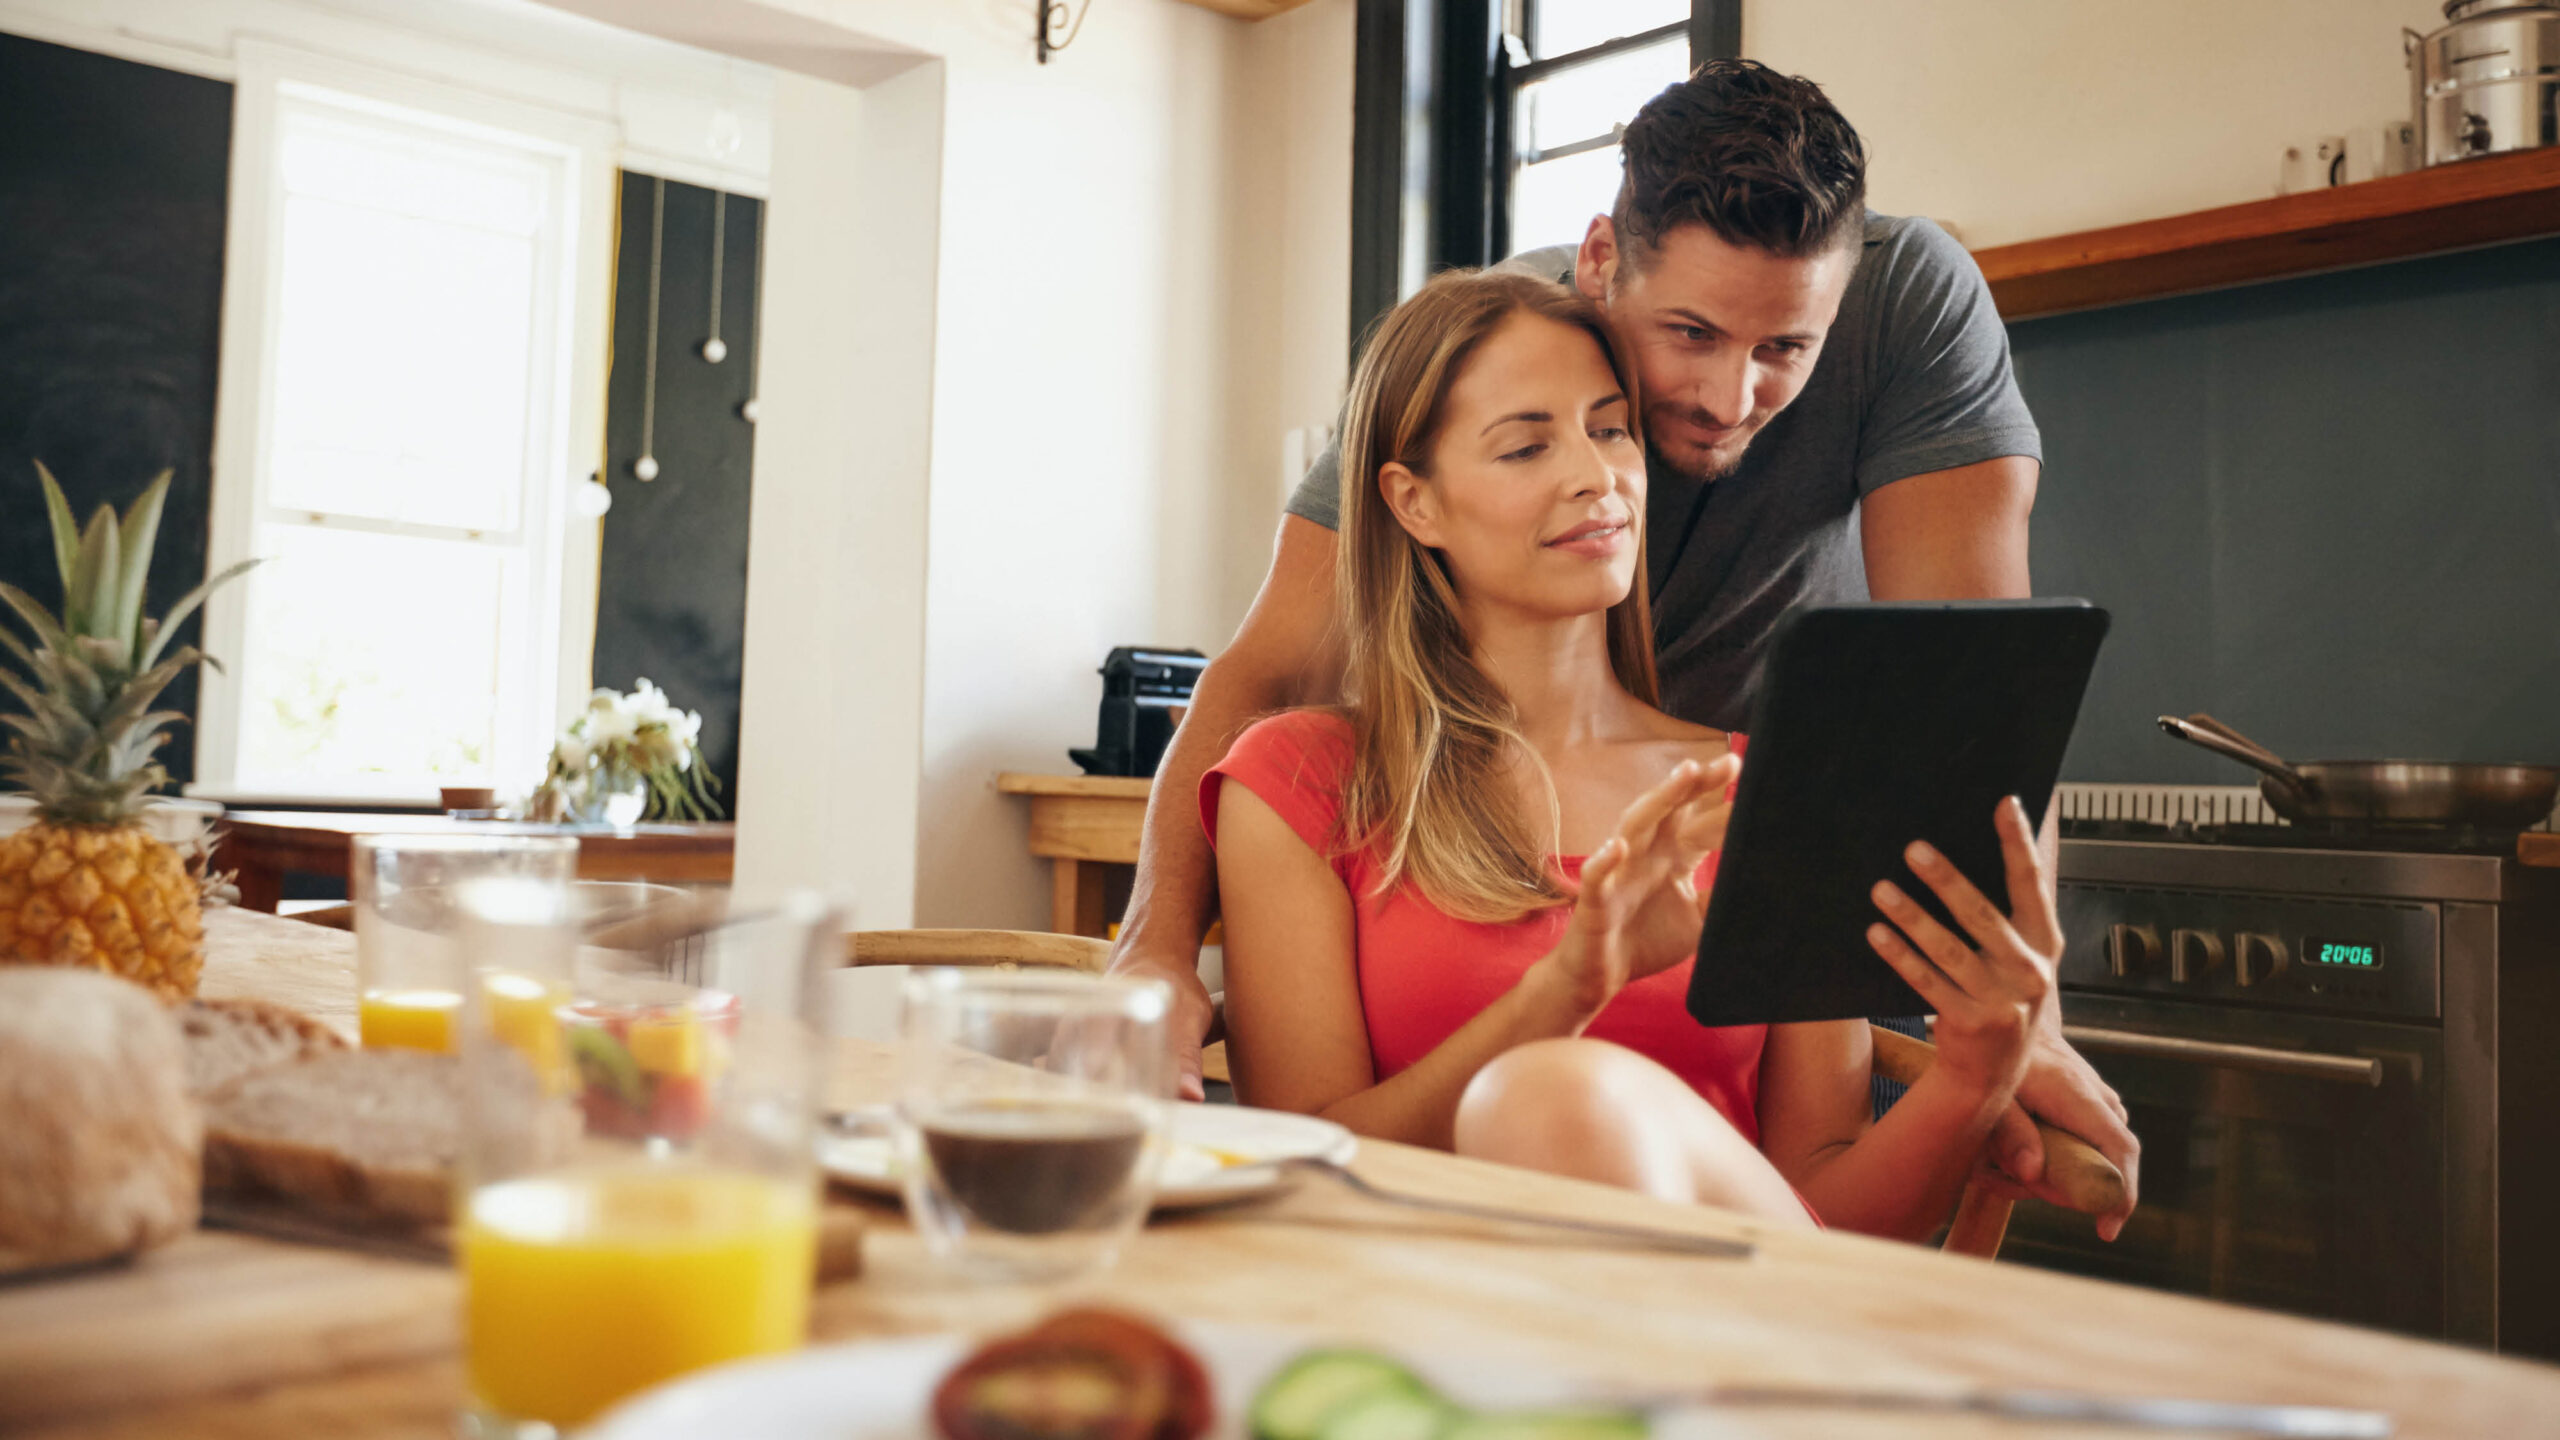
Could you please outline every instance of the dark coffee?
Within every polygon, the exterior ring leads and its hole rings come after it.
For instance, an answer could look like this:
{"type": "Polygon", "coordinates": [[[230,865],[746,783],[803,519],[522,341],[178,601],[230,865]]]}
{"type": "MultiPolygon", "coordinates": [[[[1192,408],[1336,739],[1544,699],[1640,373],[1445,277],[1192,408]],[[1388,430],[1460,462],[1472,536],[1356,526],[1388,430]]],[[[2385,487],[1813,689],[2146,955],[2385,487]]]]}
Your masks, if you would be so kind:
{"type": "Polygon", "coordinates": [[[945,1190],[974,1220],[995,1229],[1022,1234],[1055,1233],[1094,1224],[1131,1182],[1144,1147],[1145,1131],[1141,1118],[1125,1109],[1061,1102],[1016,1102],[944,1112],[920,1125],[926,1153],[945,1190]]]}

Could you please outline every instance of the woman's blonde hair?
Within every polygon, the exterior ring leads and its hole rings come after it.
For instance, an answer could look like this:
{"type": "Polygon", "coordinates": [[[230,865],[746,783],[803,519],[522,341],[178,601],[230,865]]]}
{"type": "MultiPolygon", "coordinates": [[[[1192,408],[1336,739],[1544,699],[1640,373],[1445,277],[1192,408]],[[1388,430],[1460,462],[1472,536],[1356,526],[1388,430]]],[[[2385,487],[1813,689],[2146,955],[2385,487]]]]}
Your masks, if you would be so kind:
{"type": "MultiPolygon", "coordinates": [[[[1558,830],[1552,789],[1543,829],[1523,814],[1504,778],[1508,763],[1538,761],[1517,731],[1514,706],[1476,661],[1442,557],[1413,538],[1388,507],[1378,479],[1391,461],[1427,478],[1448,395],[1474,351],[1512,315],[1524,312],[1581,329],[1599,346],[1626,397],[1627,427],[1635,434],[1640,410],[1636,374],[1595,304],[1564,286],[1521,273],[1453,270],[1437,277],[1384,318],[1364,350],[1352,383],[1340,451],[1342,494],[1336,593],[1347,635],[1347,713],[1355,729],[1355,756],[1341,814],[1344,840],[1381,857],[1381,891],[1409,878],[1435,907],[1462,919],[1493,923],[1513,920],[1568,898],[1549,860],[1558,830]]],[[[1650,705],[1658,701],[1639,511],[1637,578],[1606,618],[1609,661],[1619,684],[1650,705]]]]}

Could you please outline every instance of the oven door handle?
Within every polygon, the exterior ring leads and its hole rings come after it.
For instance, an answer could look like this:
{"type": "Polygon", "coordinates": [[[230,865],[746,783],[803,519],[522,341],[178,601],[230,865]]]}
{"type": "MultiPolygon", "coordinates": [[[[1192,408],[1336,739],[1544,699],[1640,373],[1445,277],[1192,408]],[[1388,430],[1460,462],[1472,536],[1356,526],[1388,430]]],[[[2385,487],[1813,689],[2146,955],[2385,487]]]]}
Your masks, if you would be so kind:
{"type": "Polygon", "coordinates": [[[2377,1058],[2289,1050],[2066,1024],[2061,1030],[2065,1039],[2081,1050],[2194,1062],[2217,1067],[2380,1087],[2384,1077],[2384,1062],[2377,1058]]]}

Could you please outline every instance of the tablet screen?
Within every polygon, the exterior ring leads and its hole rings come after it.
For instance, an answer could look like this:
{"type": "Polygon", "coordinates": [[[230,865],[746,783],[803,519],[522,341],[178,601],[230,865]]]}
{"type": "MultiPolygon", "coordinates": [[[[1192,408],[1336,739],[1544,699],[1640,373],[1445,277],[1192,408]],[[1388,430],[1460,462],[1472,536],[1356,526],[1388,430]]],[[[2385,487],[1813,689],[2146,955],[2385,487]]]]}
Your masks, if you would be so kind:
{"type": "Polygon", "coordinates": [[[1794,612],[1775,637],[1754,711],[1748,752],[1702,933],[1687,1006],[1707,1026],[1918,1015],[1930,1008],[1867,944],[1865,928],[1880,917],[1869,894],[1874,881],[1890,878],[1945,921],[1934,895],[1909,872],[1901,852],[1915,838],[1930,841],[2004,911],[2008,898],[1993,814],[2001,798],[2016,793],[2041,825],[2109,617],[2083,600],[1822,606],[1794,612]]]}

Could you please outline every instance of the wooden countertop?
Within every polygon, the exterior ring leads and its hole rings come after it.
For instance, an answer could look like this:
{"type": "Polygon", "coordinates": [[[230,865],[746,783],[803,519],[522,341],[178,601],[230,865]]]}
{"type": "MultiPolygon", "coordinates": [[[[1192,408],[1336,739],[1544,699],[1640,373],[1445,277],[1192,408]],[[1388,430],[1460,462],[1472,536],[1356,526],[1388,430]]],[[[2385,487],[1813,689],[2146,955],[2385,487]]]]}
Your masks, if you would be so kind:
{"type": "MultiPolygon", "coordinates": [[[[1741,1262],[1531,1242],[1493,1227],[1387,1210],[1316,1179],[1285,1199],[1156,1221],[1091,1295],[1170,1316],[1304,1328],[1313,1336],[1405,1350],[1475,1353],[1647,1392],[1720,1382],[1942,1387],[1982,1384],[2368,1407],[2392,1411],[2415,1440],[2545,1433],[2560,1409],[2560,1368],[1837,1234],[1763,1233],[1759,1257],[1741,1262]]],[[[120,1269],[0,1287],[0,1429],[45,1440],[174,1440],[356,1435],[444,1440],[461,1383],[455,1352],[458,1280],[446,1269],[205,1232],[120,1269]],[[41,1424],[23,1399],[31,1376],[56,1381],[70,1369],[93,1377],[76,1404],[41,1424]],[[294,1350],[257,1339],[279,1316],[326,1302],[331,1325],[292,1329],[294,1350]],[[246,1388],[240,1364],[254,1348],[290,1362],[281,1378],[246,1388]]],[[[821,1289],[813,1329],[828,1341],[1017,1323],[1040,1297],[949,1284],[891,1210],[880,1211],[862,1279],[821,1289]]],[[[1737,1216],[1374,1142],[1356,1163],[1373,1180],[1417,1191],[1723,1235],[1756,1231],[1737,1216]]],[[[328,947],[352,948],[336,931],[313,943],[274,928],[298,923],[215,911],[207,989],[271,985],[280,997],[352,1007],[352,984],[327,979],[328,947]]],[[[1749,1433],[1777,1437],[1950,1437],[1985,1433],[1979,1419],[1766,1410],[1748,1416],[1749,1433]]],[[[888,1070],[878,1051],[840,1054],[834,1101],[875,1095],[888,1070]]],[[[2003,1424],[2000,1436],[2125,1433],[2003,1424]]]]}

